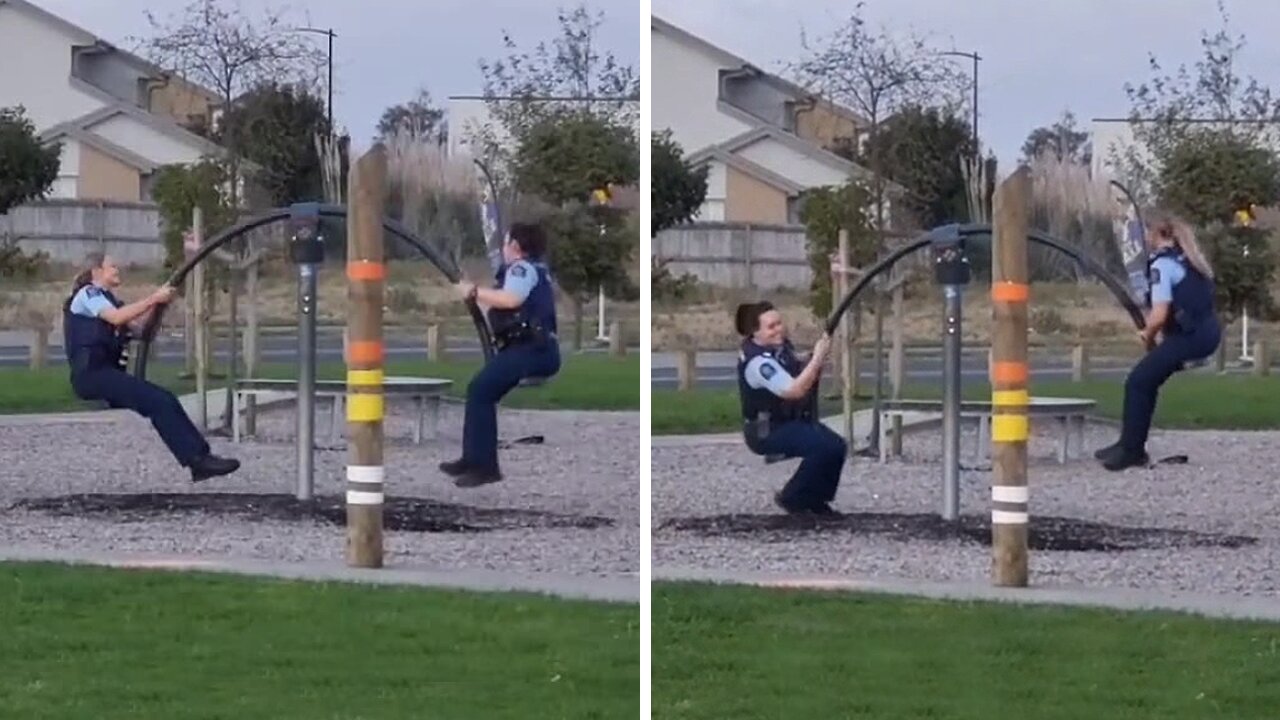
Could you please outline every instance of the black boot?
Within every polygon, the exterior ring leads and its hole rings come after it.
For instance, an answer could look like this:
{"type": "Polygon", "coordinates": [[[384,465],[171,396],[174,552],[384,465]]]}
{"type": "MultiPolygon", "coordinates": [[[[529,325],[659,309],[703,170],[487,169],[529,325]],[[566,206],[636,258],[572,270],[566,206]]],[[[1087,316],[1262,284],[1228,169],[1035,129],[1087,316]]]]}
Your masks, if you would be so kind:
{"type": "Polygon", "coordinates": [[[445,462],[439,464],[439,469],[446,474],[452,477],[458,477],[468,472],[469,466],[461,459],[453,461],[445,462]]]}
{"type": "Polygon", "coordinates": [[[801,504],[784,500],[781,491],[774,494],[774,501],[776,505],[789,515],[805,515],[812,514],[813,510],[809,507],[801,504]]]}
{"type": "Polygon", "coordinates": [[[237,459],[224,458],[211,454],[207,454],[194,462],[190,467],[193,482],[200,482],[214,477],[226,475],[234,472],[239,469],[240,463],[237,459]]]}
{"type": "Polygon", "coordinates": [[[1121,471],[1133,467],[1145,467],[1150,464],[1149,455],[1144,451],[1136,452],[1120,449],[1111,455],[1105,458],[1102,464],[1104,468],[1110,471],[1121,471]]]}
{"type": "Polygon", "coordinates": [[[455,486],[460,487],[476,487],[501,481],[504,478],[498,468],[485,469],[469,468],[457,477],[455,481],[455,486]]]}
{"type": "Polygon", "coordinates": [[[1100,460],[1105,460],[1120,451],[1121,448],[1119,440],[1111,445],[1097,450],[1094,454],[1095,459],[1100,460]]]}

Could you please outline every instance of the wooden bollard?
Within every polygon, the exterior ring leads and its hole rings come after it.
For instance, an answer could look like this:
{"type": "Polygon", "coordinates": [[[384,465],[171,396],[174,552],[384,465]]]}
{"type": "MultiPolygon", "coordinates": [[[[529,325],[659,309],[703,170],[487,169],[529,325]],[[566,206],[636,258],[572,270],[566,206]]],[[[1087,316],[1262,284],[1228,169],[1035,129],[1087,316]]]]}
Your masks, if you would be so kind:
{"type": "Polygon", "coordinates": [[[1027,239],[1031,188],[1030,170],[1025,165],[1004,181],[995,193],[992,265],[992,439],[992,580],[994,585],[1024,587],[1028,584],[1028,522],[1027,443],[1029,432],[1028,407],[1028,299],[1027,239]]]}
{"type": "Polygon", "coordinates": [[[47,365],[47,359],[50,329],[46,327],[38,327],[33,330],[29,357],[31,370],[41,370],[47,365]]]}
{"type": "Polygon", "coordinates": [[[1073,382],[1084,382],[1088,376],[1088,359],[1087,350],[1084,345],[1078,345],[1074,347],[1072,357],[1072,378],[1073,382]]]}
{"type": "Polygon", "coordinates": [[[432,362],[444,362],[447,350],[445,340],[445,334],[440,325],[433,324],[427,328],[427,341],[428,359],[432,362]]]}
{"type": "Polygon", "coordinates": [[[347,471],[347,561],[353,567],[376,568],[383,566],[384,444],[384,401],[383,390],[385,355],[383,328],[383,310],[386,271],[384,260],[383,214],[387,168],[385,148],[379,142],[350,169],[347,265],[348,293],[347,416],[350,447],[347,471]]]}
{"type": "Polygon", "coordinates": [[[1270,367],[1270,360],[1268,352],[1268,347],[1265,341],[1260,340],[1255,342],[1253,355],[1254,357],[1253,374],[1257,376],[1265,376],[1269,375],[1270,367]]]}
{"type": "Polygon", "coordinates": [[[625,340],[622,334],[622,325],[620,321],[614,321],[610,324],[609,333],[609,352],[611,356],[618,357],[625,357],[626,353],[626,345],[625,340]]]}
{"type": "Polygon", "coordinates": [[[680,351],[678,358],[678,365],[677,369],[678,377],[678,389],[682,392],[688,392],[693,390],[696,383],[697,356],[696,350],[690,349],[685,349],[680,351]]]}

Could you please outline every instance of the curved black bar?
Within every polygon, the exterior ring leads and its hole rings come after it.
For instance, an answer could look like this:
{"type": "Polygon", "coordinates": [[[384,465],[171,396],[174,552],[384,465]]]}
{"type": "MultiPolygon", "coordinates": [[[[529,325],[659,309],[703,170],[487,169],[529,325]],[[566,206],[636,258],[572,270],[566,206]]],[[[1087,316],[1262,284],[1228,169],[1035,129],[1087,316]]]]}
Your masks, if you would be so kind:
{"type": "MultiPolygon", "coordinates": [[[[276,208],[261,215],[248,219],[222,231],[207,241],[197,250],[196,254],[173,273],[165,284],[179,288],[191,271],[218,248],[233,239],[263,226],[290,219],[294,214],[294,208],[276,208]]],[[[425,244],[399,222],[385,217],[382,224],[386,231],[400,238],[415,248],[444,274],[450,282],[455,283],[461,279],[461,271],[456,263],[448,261],[432,248],[425,244]]],[[[160,306],[147,323],[139,339],[140,349],[135,371],[137,377],[145,379],[151,344],[162,321],[167,306],[160,306]]],[[[465,304],[476,328],[485,359],[491,358],[495,352],[490,327],[475,300],[466,300],[465,304]]],[[[317,214],[323,217],[347,217],[346,206],[319,204],[317,214]]]]}
{"type": "MultiPolygon", "coordinates": [[[[1028,234],[1028,240],[1053,249],[1071,257],[1102,282],[1110,290],[1127,312],[1138,329],[1145,327],[1145,317],[1124,286],[1095,261],[1080,252],[1061,243],[1039,230],[1031,230],[1028,234]]],[[[834,334],[841,317],[876,276],[889,269],[904,257],[931,244],[933,232],[895,252],[872,267],[846,295],[829,317],[826,326],[827,334],[834,334]]],[[[967,238],[974,235],[991,235],[992,229],[990,225],[969,224],[957,226],[956,232],[960,237],[967,238]]]]}

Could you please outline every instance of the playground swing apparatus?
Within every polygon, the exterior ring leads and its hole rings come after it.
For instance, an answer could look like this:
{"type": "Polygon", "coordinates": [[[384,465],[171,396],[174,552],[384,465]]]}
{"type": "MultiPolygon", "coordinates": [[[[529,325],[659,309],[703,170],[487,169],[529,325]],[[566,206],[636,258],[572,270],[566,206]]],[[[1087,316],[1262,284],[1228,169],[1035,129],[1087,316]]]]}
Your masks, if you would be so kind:
{"type": "MultiPolygon", "coordinates": [[[[943,401],[942,405],[943,451],[943,497],[941,518],[955,522],[959,516],[959,440],[961,397],[961,335],[963,290],[970,280],[971,270],[965,251],[968,242],[986,239],[988,243],[994,229],[988,224],[964,224],[954,223],[937,227],[892,253],[868,269],[842,299],[829,316],[825,327],[827,334],[834,335],[843,316],[878,276],[892,269],[894,265],[909,255],[926,248],[931,250],[936,281],[943,289],[944,306],[943,341],[943,401]]],[[[1031,230],[1026,238],[1031,242],[1071,257],[1079,267],[1102,282],[1113,295],[1138,329],[1145,327],[1145,314],[1134,295],[1149,303],[1146,296],[1128,289],[1095,260],[1039,230],[1031,230]]],[[[1186,456],[1173,456],[1157,461],[1161,463],[1186,463],[1186,456]]],[[[774,462],[782,458],[769,458],[774,462]]],[[[1145,272],[1142,279],[1145,288],[1145,272]]]]}
{"type": "MultiPolygon", "coordinates": [[[[189,274],[224,245],[254,230],[280,222],[287,222],[291,231],[288,246],[289,258],[298,268],[297,314],[298,322],[297,389],[297,496],[300,501],[310,499],[313,495],[316,379],[316,312],[318,267],[325,261],[325,244],[320,222],[325,219],[345,220],[350,212],[347,206],[319,203],[299,203],[286,207],[276,208],[241,222],[220,232],[201,245],[194,255],[168,278],[167,285],[180,288],[189,274]]],[[[431,263],[452,283],[462,280],[462,272],[456,258],[443,254],[394,219],[383,218],[382,224],[385,231],[407,243],[431,263]]],[[[168,306],[160,306],[151,317],[137,340],[140,347],[133,374],[145,380],[150,351],[168,306]]],[[[496,354],[496,347],[486,318],[474,299],[464,301],[486,362],[496,354]]],[[[535,436],[510,442],[521,444],[539,444],[543,438],[535,436]]],[[[537,377],[526,385],[536,385],[546,381],[537,377]]]]}

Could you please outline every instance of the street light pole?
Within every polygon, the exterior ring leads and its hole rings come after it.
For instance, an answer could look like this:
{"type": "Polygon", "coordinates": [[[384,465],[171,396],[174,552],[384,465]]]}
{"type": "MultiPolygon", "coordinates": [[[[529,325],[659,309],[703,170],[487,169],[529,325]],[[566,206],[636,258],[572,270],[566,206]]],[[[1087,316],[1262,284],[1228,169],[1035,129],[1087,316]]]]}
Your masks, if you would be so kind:
{"type": "Polygon", "coordinates": [[[979,60],[983,59],[977,52],[950,51],[938,53],[944,56],[952,56],[970,58],[973,62],[973,82],[972,86],[973,98],[973,120],[972,124],[973,142],[973,152],[975,160],[980,157],[978,124],[979,120],[978,90],[979,86],[979,60]]]}
{"type": "Polygon", "coordinates": [[[305,32],[323,35],[327,35],[328,43],[327,66],[327,112],[330,135],[334,135],[333,114],[333,47],[336,34],[332,28],[325,29],[309,27],[291,28],[296,32],[305,32]]]}

